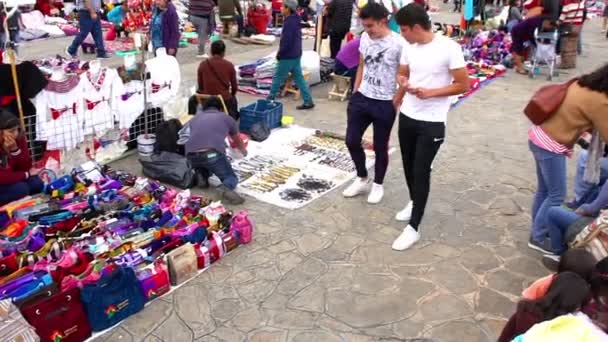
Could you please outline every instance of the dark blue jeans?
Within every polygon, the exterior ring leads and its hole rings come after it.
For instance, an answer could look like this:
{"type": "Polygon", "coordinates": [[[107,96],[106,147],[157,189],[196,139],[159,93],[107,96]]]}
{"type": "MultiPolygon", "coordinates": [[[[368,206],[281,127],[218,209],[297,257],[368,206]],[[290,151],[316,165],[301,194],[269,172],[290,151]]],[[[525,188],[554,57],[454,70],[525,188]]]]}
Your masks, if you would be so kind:
{"type": "Polygon", "coordinates": [[[9,185],[0,185],[0,206],[20,199],[29,195],[33,195],[42,192],[44,185],[41,179],[37,176],[33,176],[28,179],[24,181],[9,185]]]}
{"type": "Polygon", "coordinates": [[[534,199],[532,210],[532,218],[533,222],[531,235],[533,240],[537,242],[542,242],[548,233],[547,212],[550,207],[561,205],[565,198],[567,189],[566,176],[566,156],[547,151],[537,146],[529,140],[529,147],[535,159],[538,184],[534,199]]]}
{"type": "Polygon", "coordinates": [[[101,22],[98,15],[97,20],[93,20],[89,12],[87,11],[79,11],[79,31],[72,43],[69,47],[68,51],[71,55],[75,55],[78,49],[90,32],[96,45],[96,51],[98,58],[106,55],[104,44],[103,37],[101,22]]]}
{"type": "Polygon", "coordinates": [[[192,165],[193,168],[197,170],[207,180],[213,173],[222,181],[223,185],[231,190],[235,190],[238,184],[238,179],[231,165],[226,156],[222,153],[214,151],[207,151],[201,152],[188,153],[187,157],[192,165]]]}
{"type": "Polygon", "coordinates": [[[546,220],[549,228],[549,234],[551,241],[551,245],[553,250],[556,254],[560,255],[567,250],[567,247],[564,240],[565,235],[569,226],[582,217],[573,211],[560,206],[549,207],[547,211],[547,216],[546,220]]]}

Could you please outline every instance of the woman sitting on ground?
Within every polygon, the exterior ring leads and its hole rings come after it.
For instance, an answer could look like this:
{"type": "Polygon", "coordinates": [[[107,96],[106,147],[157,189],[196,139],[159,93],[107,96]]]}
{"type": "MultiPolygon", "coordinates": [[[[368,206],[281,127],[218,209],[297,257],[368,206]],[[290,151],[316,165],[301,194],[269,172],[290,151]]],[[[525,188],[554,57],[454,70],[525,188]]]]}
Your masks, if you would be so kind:
{"type": "Polygon", "coordinates": [[[591,291],[588,282],[573,272],[565,272],[557,275],[551,285],[546,295],[539,299],[535,300],[523,300],[518,303],[516,313],[512,315],[503,330],[497,342],[509,342],[518,336],[525,333],[536,324],[541,322],[548,321],[563,315],[579,312],[582,307],[588,303],[591,296],[591,291]]]}
{"type": "Polygon", "coordinates": [[[0,110],[0,205],[4,205],[13,201],[18,200],[29,195],[33,195],[42,192],[44,185],[42,181],[38,176],[39,169],[32,168],[32,161],[25,136],[21,130],[19,120],[16,116],[9,112],[4,110],[0,110]]]}
{"type": "Polygon", "coordinates": [[[589,74],[581,76],[578,80],[570,85],[561,105],[556,112],[539,126],[532,126],[528,132],[529,146],[535,160],[537,173],[538,185],[532,209],[532,232],[529,247],[547,254],[551,253],[550,241],[544,238],[548,234],[547,213],[550,207],[562,205],[566,195],[566,156],[571,156],[573,146],[583,133],[595,129],[605,142],[608,138],[608,120],[604,117],[608,111],[608,63],[606,65],[589,74]]]}

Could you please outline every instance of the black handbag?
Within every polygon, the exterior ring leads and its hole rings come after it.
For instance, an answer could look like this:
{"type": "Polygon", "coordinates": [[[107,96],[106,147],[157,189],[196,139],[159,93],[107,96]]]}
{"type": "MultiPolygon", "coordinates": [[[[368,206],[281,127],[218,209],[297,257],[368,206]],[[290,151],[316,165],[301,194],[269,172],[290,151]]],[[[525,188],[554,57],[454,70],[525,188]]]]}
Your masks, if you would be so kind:
{"type": "Polygon", "coordinates": [[[162,152],[158,154],[154,154],[148,158],[140,159],[142,167],[143,174],[147,177],[178,187],[182,189],[187,189],[193,187],[196,179],[195,172],[187,158],[179,154],[168,152],[162,152]]]}

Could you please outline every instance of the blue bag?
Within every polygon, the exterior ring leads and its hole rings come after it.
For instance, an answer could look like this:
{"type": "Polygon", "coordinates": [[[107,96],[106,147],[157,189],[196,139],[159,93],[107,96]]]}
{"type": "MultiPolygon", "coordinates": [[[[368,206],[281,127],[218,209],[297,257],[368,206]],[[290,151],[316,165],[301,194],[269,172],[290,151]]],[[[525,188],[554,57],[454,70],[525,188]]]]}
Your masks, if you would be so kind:
{"type": "Polygon", "coordinates": [[[134,272],[131,268],[125,268],[119,267],[108,276],[104,277],[94,284],[85,285],[81,293],[81,298],[89,321],[93,331],[100,331],[108,328],[116,324],[122,320],[142,310],[144,306],[145,299],[134,272]]]}

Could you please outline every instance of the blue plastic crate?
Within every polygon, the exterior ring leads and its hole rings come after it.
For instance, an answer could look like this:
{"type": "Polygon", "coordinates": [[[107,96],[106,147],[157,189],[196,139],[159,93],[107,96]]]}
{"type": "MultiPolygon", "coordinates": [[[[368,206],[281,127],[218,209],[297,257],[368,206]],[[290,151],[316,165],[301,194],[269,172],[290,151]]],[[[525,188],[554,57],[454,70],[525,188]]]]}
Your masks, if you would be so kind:
{"type": "Polygon", "coordinates": [[[265,122],[270,129],[276,128],[281,126],[283,107],[282,103],[278,102],[271,102],[263,98],[240,109],[240,123],[239,127],[241,132],[248,133],[252,125],[259,122],[265,122]]]}

